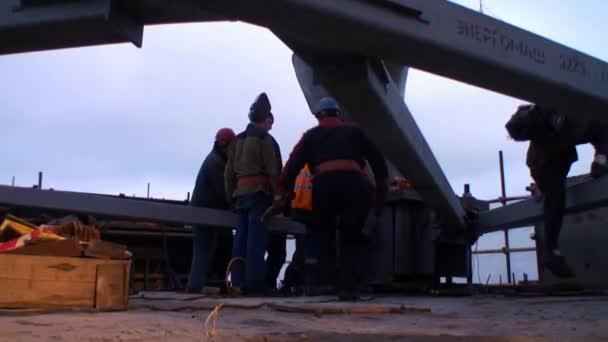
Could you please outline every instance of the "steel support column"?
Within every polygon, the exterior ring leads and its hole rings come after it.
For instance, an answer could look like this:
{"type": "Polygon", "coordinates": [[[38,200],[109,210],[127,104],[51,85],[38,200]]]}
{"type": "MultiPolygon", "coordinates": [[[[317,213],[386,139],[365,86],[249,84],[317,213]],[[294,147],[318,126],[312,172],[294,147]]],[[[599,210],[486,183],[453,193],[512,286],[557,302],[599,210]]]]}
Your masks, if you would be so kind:
{"type": "Polygon", "coordinates": [[[0,54],[6,54],[94,45],[130,42],[141,48],[143,37],[143,23],[139,22],[128,13],[116,5],[116,1],[110,0],[21,2],[16,0],[3,0],[0,6],[0,54]]]}
{"type": "Polygon", "coordinates": [[[424,201],[435,210],[446,228],[462,228],[464,213],[463,209],[405,103],[395,83],[381,62],[355,61],[351,63],[339,63],[327,65],[309,64],[301,58],[295,57],[294,64],[299,81],[307,100],[313,99],[324,93],[331,93],[346,110],[353,121],[357,123],[376,145],[382,150],[384,154],[406,178],[410,180],[424,201]]]}

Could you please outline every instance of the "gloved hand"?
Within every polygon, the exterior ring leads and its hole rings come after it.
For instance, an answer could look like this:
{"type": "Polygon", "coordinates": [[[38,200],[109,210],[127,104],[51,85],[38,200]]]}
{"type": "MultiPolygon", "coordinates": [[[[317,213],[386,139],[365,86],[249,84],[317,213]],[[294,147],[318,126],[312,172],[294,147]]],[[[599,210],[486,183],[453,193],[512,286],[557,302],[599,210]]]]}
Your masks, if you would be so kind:
{"type": "Polygon", "coordinates": [[[534,198],[536,202],[541,202],[544,196],[544,195],[540,189],[535,183],[531,183],[530,186],[526,187],[525,190],[530,192],[532,197],[534,198]]]}
{"type": "Polygon", "coordinates": [[[386,180],[376,180],[376,186],[373,201],[373,205],[374,215],[377,217],[381,217],[385,206],[386,195],[388,188],[386,180]]]}
{"type": "Polygon", "coordinates": [[[272,217],[277,215],[281,213],[285,210],[286,206],[286,200],[283,198],[279,198],[281,199],[276,199],[273,203],[264,213],[261,218],[262,222],[266,221],[272,217]]]}
{"type": "Polygon", "coordinates": [[[463,208],[465,212],[465,218],[470,221],[475,221],[478,219],[480,211],[479,207],[472,201],[466,200],[462,202],[463,208]]]}

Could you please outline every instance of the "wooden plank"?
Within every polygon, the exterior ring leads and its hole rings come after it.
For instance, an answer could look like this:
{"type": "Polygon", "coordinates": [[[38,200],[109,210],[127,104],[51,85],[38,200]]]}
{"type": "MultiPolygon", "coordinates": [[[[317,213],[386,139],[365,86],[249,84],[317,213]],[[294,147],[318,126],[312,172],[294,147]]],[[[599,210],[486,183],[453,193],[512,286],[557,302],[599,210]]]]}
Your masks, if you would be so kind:
{"type": "Polygon", "coordinates": [[[7,308],[26,308],[30,307],[43,308],[70,307],[78,308],[93,307],[94,301],[95,281],[84,282],[63,280],[59,281],[49,280],[15,279],[6,278],[3,274],[0,278],[0,307],[7,308]]]}
{"type": "Polygon", "coordinates": [[[124,260],[128,258],[130,254],[127,250],[127,246],[125,245],[110,242],[99,240],[94,240],[89,243],[85,253],[86,256],[101,259],[120,259],[124,260]]]}
{"type": "Polygon", "coordinates": [[[56,240],[47,240],[40,239],[36,240],[27,241],[25,246],[3,253],[16,255],[45,256],[72,257],[77,257],[81,256],[81,249],[78,240],[74,239],[56,240]]]}
{"type": "Polygon", "coordinates": [[[122,260],[101,260],[97,259],[18,255],[9,255],[1,254],[0,259],[0,307],[13,308],[88,308],[111,309],[126,308],[128,297],[128,282],[130,262],[122,260]],[[100,303],[96,303],[96,293],[99,293],[100,303]]]}
{"type": "Polygon", "coordinates": [[[103,264],[97,265],[97,273],[95,299],[95,308],[101,310],[105,310],[126,309],[128,298],[128,283],[129,263],[123,264],[103,264]]]}
{"type": "Polygon", "coordinates": [[[5,253],[0,253],[0,265],[7,263],[16,262],[20,261],[24,262],[40,264],[54,264],[68,261],[75,265],[86,265],[109,264],[124,264],[126,260],[110,260],[90,258],[83,257],[81,258],[71,258],[51,256],[39,256],[17,255],[9,255],[5,253]]]}
{"type": "Polygon", "coordinates": [[[131,284],[130,277],[131,277],[131,273],[134,268],[130,260],[126,262],[124,261],[123,260],[125,273],[124,286],[124,291],[123,295],[125,299],[124,302],[125,310],[128,306],[128,301],[130,293],[129,292],[129,288],[131,284]]]}
{"type": "Polygon", "coordinates": [[[83,282],[94,283],[96,271],[96,260],[86,261],[89,259],[40,256],[16,255],[0,255],[0,279],[18,279],[36,281],[58,281],[83,282]]]}

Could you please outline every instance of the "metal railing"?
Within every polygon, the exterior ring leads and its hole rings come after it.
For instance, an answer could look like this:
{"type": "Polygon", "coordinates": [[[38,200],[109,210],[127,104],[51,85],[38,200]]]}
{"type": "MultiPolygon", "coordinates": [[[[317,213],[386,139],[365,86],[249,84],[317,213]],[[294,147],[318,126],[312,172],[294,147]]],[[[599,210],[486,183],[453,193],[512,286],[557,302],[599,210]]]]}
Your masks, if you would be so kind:
{"type": "MultiPolygon", "coordinates": [[[[477,250],[471,251],[472,255],[493,254],[505,254],[505,259],[507,278],[507,283],[511,284],[515,282],[512,276],[511,265],[511,253],[536,252],[536,247],[523,247],[511,248],[509,242],[509,229],[504,229],[504,245],[502,248],[494,249],[477,250]]],[[[503,206],[507,205],[510,202],[530,199],[532,196],[519,196],[507,197],[506,192],[505,175],[504,168],[503,151],[499,151],[500,185],[501,183],[501,196],[493,200],[485,201],[489,204],[494,204],[499,203],[503,206]]],[[[469,191],[467,187],[465,187],[465,192],[469,191]]]]}

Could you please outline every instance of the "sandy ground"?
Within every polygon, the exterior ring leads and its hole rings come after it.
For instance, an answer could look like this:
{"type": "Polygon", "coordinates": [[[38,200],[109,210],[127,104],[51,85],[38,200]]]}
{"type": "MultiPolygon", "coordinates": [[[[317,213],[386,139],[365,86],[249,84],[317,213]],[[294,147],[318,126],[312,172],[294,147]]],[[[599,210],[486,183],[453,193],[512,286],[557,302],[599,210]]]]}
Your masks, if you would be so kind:
{"type": "Polygon", "coordinates": [[[550,297],[542,298],[476,297],[449,298],[413,297],[381,297],[363,303],[345,304],[349,306],[363,306],[376,305],[396,307],[428,308],[432,311],[398,314],[319,314],[279,312],[263,303],[280,304],[285,306],[314,308],[341,307],[346,305],[332,301],[330,297],[302,298],[245,298],[237,299],[207,298],[169,293],[146,293],[143,298],[131,298],[129,311],[104,313],[35,313],[21,314],[4,312],[0,315],[1,341],[39,342],[44,341],[240,341],[432,341],[608,341],[608,297],[550,297]],[[217,315],[216,334],[212,337],[206,337],[205,322],[212,309],[220,304],[226,305],[217,315]]]}

